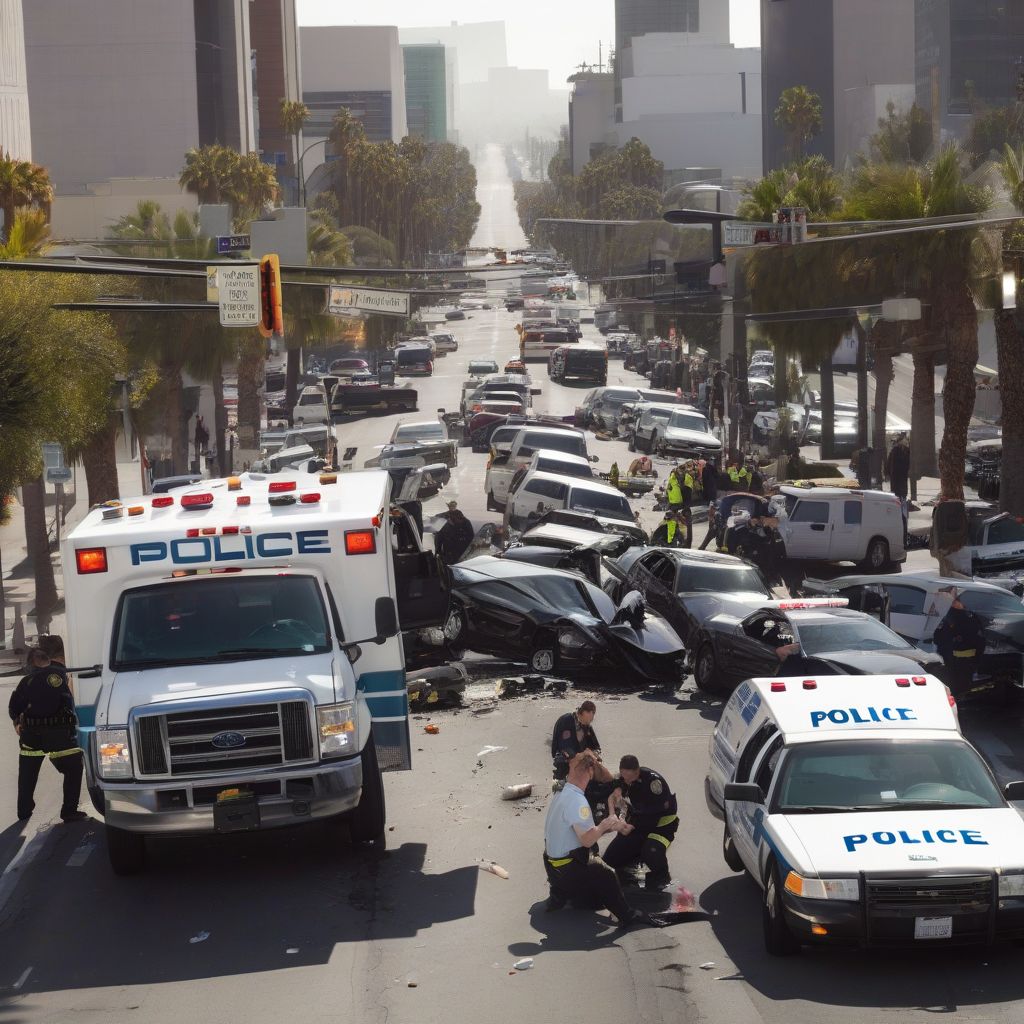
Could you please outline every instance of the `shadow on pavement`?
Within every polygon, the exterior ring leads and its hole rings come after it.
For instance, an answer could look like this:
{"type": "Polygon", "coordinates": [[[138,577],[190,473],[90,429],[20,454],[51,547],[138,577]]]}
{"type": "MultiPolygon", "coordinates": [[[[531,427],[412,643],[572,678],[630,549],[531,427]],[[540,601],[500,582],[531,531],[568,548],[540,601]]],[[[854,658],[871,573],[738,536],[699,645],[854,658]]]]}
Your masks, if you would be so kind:
{"type": "Polygon", "coordinates": [[[11,986],[27,966],[34,966],[30,987],[33,992],[141,985],[238,975],[327,963],[337,945],[414,936],[438,924],[473,916],[479,868],[476,864],[435,875],[424,872],[425,844],[407,844],[386,853],[329,840],[318,828],[306,828],[289,835],[268,833],[211,840],[168,840],[150,844],[150,866],[145,874],[131,878],[111,879],[102,838],[98,840],[88,870],[47,867],[49,880],[37,879],[33,906],[0,936],[0,991],[11,986]]]}
{"type": "Polygon", "coordinates": [[[723,981],[744,981],[772,1001],[798,1000],[802,1003],[884,1009],[915,1009],[938,1013],[954,1013],[966,1007],[1015,1002],[1024,998],[1024,977],[1019,968],[1019,948],[1010,945],[997,947],[926,948],[911,950],[804,949],[800,955],[779,958],[768,955],[763,948],[759,889],[743,874],[717,881],[701,894],[701,906],[710,913],[714,934],[736,966],[736,973],[723,981]]]}

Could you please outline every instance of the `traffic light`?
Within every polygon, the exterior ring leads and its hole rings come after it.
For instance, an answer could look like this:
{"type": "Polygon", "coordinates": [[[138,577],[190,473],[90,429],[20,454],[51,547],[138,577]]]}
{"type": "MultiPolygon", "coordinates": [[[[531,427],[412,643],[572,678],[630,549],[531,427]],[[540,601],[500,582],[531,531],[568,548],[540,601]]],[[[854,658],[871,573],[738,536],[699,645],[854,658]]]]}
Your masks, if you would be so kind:
{"type": "Polygon", "coordinates": [[[281,279],[279,257],[275,254],[269,254],[262,257],[259,264],[260,296],[260,319],[259,328],[261,335],[268,338],[276,334],[283,335],[283,313],[281,279]]]}

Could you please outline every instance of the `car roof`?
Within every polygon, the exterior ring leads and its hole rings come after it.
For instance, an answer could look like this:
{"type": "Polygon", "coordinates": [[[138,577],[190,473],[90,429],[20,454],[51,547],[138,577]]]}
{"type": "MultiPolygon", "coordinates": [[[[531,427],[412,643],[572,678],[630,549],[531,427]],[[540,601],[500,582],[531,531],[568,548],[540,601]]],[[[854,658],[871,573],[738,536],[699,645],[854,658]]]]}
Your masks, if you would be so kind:
{"type": "Polygon", "coordinates": [[[588,458],[555,450],[543,449],[537,449],[531,457],[531,462],[540,460],[541,458],[589,467],[590,463],[588,458]]]}
{"type": "MultiPolygon", "coordinates": [[[[904,571],[897,574],[858,574],[846,575],[821,582],[838,586],[852,586],[866,584],[897,586],[903,584],[921,583],[926,584],[934,584],[940,587],[955,587],[959,590],[971,590],[1004,593],[1010,593],[1005,588],[983,580],[973,579],[954,579],[943,577],[934,569],[904,571]]],[[[1024,601],[1021,608],[1024,610],[1024,601]]]]}
{"type": "Polygon", "coordinates": [[[579,582],[580,576],[576,573],[566,571],[547,566],[539,566],[526,562],[512,561],[488,555],[484,555],[458,563],[459,568],[471,570],[482,575],[500,579],[510,577],[559,575],[579,582]]]}
{"type": "Polygon", "coordinates": [[[690,550],[671,548],[658,548],[678,562],[684,563],[710,565],[726,568],[751,568],[750,563],[737,557],[721,552],[690,550]]]}
{"type": "Polygon", "coordinates": [[[779,488],[780,492],[793,497],[840,498],[852,498],[856,497],[871,498],[883,498],[888,502],[898,502],[898,498],[889,492],[867,489],[851,489],[835,487],[819,487],[807,488],[791,485],[785,485],[779,488]]]}
{"type": "Polygon", "coordinates": [[[443,424],[436,420],[429,420],[427,421],[400,421],[396,425],[396,429],[407,428],[420,428],[429,427],[433,429],[443,429],[443,424]]]}
{"type": "Polygon", "coordinates": [[[568,476],[550,472],[538,471],[533,475],[532,480],[541,479],[566,484],[574,489],[583,489],[591,491],[597,491],[608,494],[614,494],[624,498],[621,491],[616,488],[591,480],[573,476],[568,476]]]}
{"type": "Polygon", "coordinates": [[[577,429],[572,429],[568,430],[560,428],[537,426],[521,425],[519,429],[550,436],[555,435],[561,436],[567,433],[573,433],[585,438],[584,432],[577,429]]]}

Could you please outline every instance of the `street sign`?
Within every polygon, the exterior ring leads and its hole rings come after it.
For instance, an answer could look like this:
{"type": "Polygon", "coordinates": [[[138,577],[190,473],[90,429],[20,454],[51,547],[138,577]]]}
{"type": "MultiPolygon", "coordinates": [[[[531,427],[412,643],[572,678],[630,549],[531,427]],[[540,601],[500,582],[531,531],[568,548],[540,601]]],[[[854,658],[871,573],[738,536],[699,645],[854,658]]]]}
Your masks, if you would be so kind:
{"type": "Polygon", "coordinates": [[[216,240],[217,248],[217,253],[221,255],[226,254],[249,250],[251,246],[251,236],[247,234],[241,235],[217,236],[216,240]]]}
{"type": "Polygon", "coordinates": [[[749,247],[762,242],[777,243],[781,241],[781,231],[779,225],[769,223],[738,221],[726,221],[723,225],[723,246],[727,248],[749,247]]]}
{"type": "Polygon", "coordinates": [[[230,327],[245,327],[258,326],[260,322],[260,288],[258,264],[252,263],[233,267],[222,266],[218,268],[217,279],[220,325],[230,327]]]}
{"type": "Polygon", "coordinates": [[[52,484],[62,484],[72,480],[72,469],[65,466],[59,467],[47,467],[45,470],[45,482],[52,484]]]}
{"type": "Polygon", "coordinates": [[[64,467],[64,454],[62,445],[59,443],[42,443],[41,447],[44,466],[47,469],[64,467]]]}
{"type": "Polygon", "coordinates": [[[410,299],[409,293],[379,289],[349,286],[331,285],[329,291],[328,312],[334,315],[351,315],[352,311],[357,310],[395,316],[409,317],[410,299]]]}
{"type": "Polygon", "coordinates": [[[218,266],[207,266],[206,270],[207,278],[206,286],[207,298],[207,302],[212,303],[219,303],[219,290],[217,284],[217,280],[218,266]]]}

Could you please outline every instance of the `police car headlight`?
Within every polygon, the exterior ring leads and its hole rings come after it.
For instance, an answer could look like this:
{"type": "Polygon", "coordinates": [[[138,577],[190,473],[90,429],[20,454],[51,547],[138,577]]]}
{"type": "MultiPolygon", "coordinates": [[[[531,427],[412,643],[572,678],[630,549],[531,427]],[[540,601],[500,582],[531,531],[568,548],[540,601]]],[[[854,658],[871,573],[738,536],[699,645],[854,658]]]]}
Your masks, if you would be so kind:
{"type": "Polygon", "coordinates": [[[589,645],[586,637],[580,633],[574,630],[564,630],[559,633],[558,637],[559,645],[564,648],[571,649],[584,649],[589,645]]]}
{"type": "Polygon", "coordinates": [[[332,757],[346,754],[355,747],[356,724],[354,707],[351,702],[340,704],[317,707],[317,717],[321,757],[332,757]]]}
{"type": "Polygon", "coordinates": [[[788,892],[806,899],[833,900],[857,902],[860,897],[859,879],[855,878],[831,878],[823,879],[803,876],[794,871],[789,871],[784,886],[788,892]]]}
{"type": "Polygon", "coordinates": [[[1000,874],[998,894],[1000,898],[1024,898],[1024,872],[1014,872],[1000,874]]]}
{"type": "Polygon", "coordinates": [[[132,777],[129,737],[127,729],[119,729],[97,728],[98,774],[105,779],[123,779],[132,777]]]}

